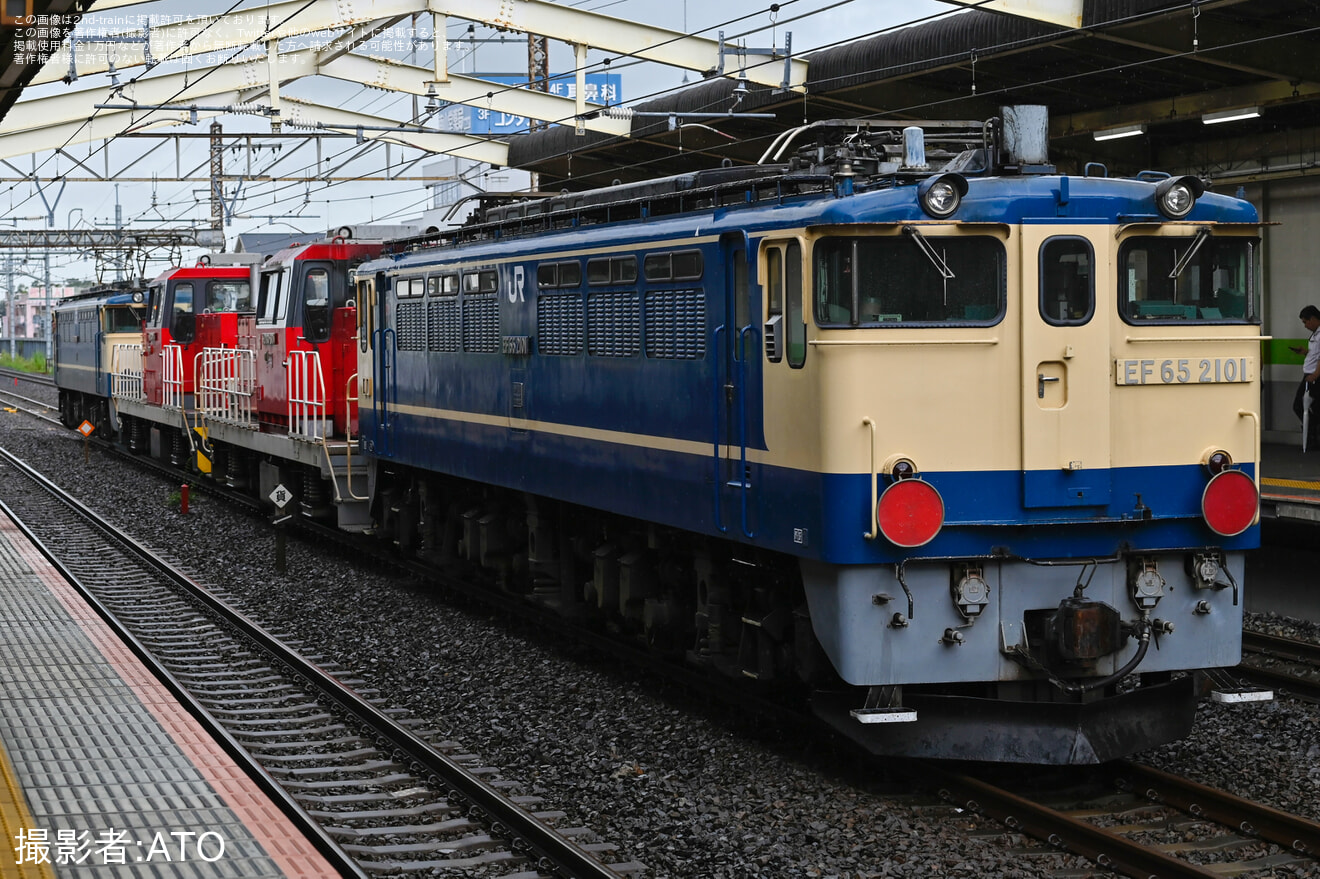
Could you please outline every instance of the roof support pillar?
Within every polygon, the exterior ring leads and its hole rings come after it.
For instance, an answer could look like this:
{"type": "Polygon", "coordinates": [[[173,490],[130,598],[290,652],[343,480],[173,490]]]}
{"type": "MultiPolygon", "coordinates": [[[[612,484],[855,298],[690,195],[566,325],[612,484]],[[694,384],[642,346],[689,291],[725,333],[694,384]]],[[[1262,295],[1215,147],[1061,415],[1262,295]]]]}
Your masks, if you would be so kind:
{"type": "Polygon", "coordinates": [[[588,47],[585,43],[574,43],[576,92],[575,97],[575,127],[577,136],[585,136],[586,127],[584,121],[586,110],[585,96],[586,92],[585,78],[588,47]]]}

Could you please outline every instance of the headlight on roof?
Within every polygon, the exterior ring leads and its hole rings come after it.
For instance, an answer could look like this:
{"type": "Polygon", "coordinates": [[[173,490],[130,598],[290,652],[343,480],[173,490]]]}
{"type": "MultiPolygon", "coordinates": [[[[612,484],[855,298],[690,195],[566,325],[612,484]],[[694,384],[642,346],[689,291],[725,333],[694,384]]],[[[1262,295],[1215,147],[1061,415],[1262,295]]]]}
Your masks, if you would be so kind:
{"type": "Polygon", "coordinates": [[[968,182],[962,175],[955,173],[946,173],[930,177],[918,184],[918,198],[923,211],[937,219],[944,219],[953,215],[960,205],[962,197],[968,192],[968,182]]]}
{"type": "Polygon", "coordinates": [[[1156,187],[1155,197],[1157,206],[1161,214],[1171,219],[1182,219],[1190,213],[1199,197],[1204,191],[1204,185],[1200,179],[1194,176],[1187,175],[1178,177],[1172,177],[1162,180],[1156,187]]]}

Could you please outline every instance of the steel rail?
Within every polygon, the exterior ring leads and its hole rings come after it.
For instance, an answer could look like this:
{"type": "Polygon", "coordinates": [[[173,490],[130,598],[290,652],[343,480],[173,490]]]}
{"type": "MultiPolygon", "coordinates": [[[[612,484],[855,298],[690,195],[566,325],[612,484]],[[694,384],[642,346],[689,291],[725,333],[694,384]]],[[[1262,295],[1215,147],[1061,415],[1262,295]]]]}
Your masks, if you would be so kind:
{"type": "Polygon", "coordinates": [[[0,377],[9,378],[14,378],[25,381],[46,386],[54,386],[54,379],[52,375],[45,373],[34,373],[16,369],[8,368],[0,368],[0,377]]]}
{"type": "Polygon", "coordinates": [[[1143,765],[1119,761],[1116,776],[1132,785],[1131,790],[1152,800],[1237,829],[1242,833],[1257,837],[1311,857],[1320,857],[1320,823],[1261,804],[1143,765]]]}
{"type": "MultiPolygon", "coordinates": [[[[1245,653],[1289,663],[1306,665],[1320,672],[1320,645],[1257,632],[1244,631],[1242,644],[1245,653]]],[[[1241,677],[1303,699],[1320,700],[1320,677],[1309,677],[1296,674],[1285,668],[1274,668],[1243,662],[1234,671],[1241,677]]]]}
{"type": "Polygon", "coordinates": [[[0,387],[0,399],[7,401],[16,401],[14,408],[38,418],[57,425],[63,427],[62,423],[56,418],[52,418],[44,413],[57,411],[58,406],[18,394],[0,387]],[[44,411],[38,412],[28,406],[39,407],[44,411]]]}
{"type": "Polygon", "coordinates": [[[1242,650],[1287,660],[1320,665],[1320,644],[1311,643],[1269,634],[1244,630],[1242,638],[1242,650]]]}
{"type": "MultiPolygon", "coordinates": [[[[132,553],[155,564],[178,587],[197,599],[311,683],[324,695],[416,763],[440,779],[527,844],[537,857],[560,875],[577,879],[620,879],[621,875],[526,811],[513,804],[493,788],[361,698],[358,694],[295,652],[253,620],[227,604],[173,566],[163,564],[150,549],[121,532],[113,534],[132,553]]],[[[95,522],[100,521],[96,514],[20,461],[0,449],[0,453],[45,486],[82,515],[95,522]]]]}
{"type": "Polygon", "coordinates": [[[1186,861],[1139,844],[1122,836],[971,777],[950,772],[928,765],[924,769],[942,782],[941,795],[951,802],[958,802],[970,811],[991,817],[1013,830],[1044,840],[1055,846],[1082,856],[1108,869],[1142,879],[1205,879],[1221,875],[1186,861]]]}
{"type": "Polygon", "coordinates": [[[1234,668],[1234,673],[1241,678],[1272,688],[1277,692],[1283,692],[1296,697],[1311,700],[1320,700],[1320,679],[1310,679],[1291,674],[1286,671],[1249,665],[1244,663],[1234,668]]]}

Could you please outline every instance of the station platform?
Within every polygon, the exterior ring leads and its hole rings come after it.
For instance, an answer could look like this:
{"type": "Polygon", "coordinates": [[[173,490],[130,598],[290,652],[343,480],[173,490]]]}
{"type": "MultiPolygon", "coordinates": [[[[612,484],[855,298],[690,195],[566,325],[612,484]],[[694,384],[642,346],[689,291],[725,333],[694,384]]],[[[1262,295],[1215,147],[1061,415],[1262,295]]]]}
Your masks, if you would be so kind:
{"type": "Polygon", "coordinates": [[[1320,449],[1302,453],[1299,441],[1294,443],[1266,443],[1261,446],[1261,515],[1263,519],[1287,520],[1320,523],[1320,449]]]}
{"type": "Polygon", "coordinates": [[[7,517],[0,514],[0,833],[0,878],[31,877],[218,879],[222,877],[332,877],[339,874],[58,573],[7,517]]]}

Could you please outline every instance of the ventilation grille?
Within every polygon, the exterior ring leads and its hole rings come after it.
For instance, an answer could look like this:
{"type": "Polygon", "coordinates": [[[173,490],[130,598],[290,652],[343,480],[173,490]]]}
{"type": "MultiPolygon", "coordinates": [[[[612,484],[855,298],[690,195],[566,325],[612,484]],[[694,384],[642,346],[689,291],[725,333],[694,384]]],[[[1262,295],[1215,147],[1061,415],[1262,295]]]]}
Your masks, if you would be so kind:
{"type": "Polygon", "coordinates": [[[706,315],[704,293],[697,290],[680,290],[676,291],[655,291],[646,293],[646,356],[654,359],[699,360],[704,358],[706,315]]]}
{"type": "Polygon", "coordinates": [[[464,351],[474,352],[497,353],[500,349],[498,298],[494,294],[485,296],[464,295],[463,304],[463,319],[462,334],[464,351]]]}
{"type": "Polygon", "coordinates": [[[640,352],[640,312],[637,294],[632,292],[592,294],[588,300],[588,318],[589,328],[588,343],[590,355],[605,357],[634,357],[640,352]]]}
{"type": "Polygon", "coordinates": [[[538,352],[544,355],[572,356],[580,354],[583,349],[583,302],[580,293],[565,295],[543,295],[538,298],[537,304],[538,352]]]}
{"type": "Polygon", "coordinates": [[[430,333],[429,338],[429,351],[458,351],[460,339],[459,314],[458,300],[455,296],[450,298],[430,300],[428,304],[430,333]]]}
{"type": "Polygon", "coordinates": [[[424,320],[423,303],[419,302],[397,303],[397,348],[402,351],[425,351],[426,345],[427,328],[424,320]]]}

